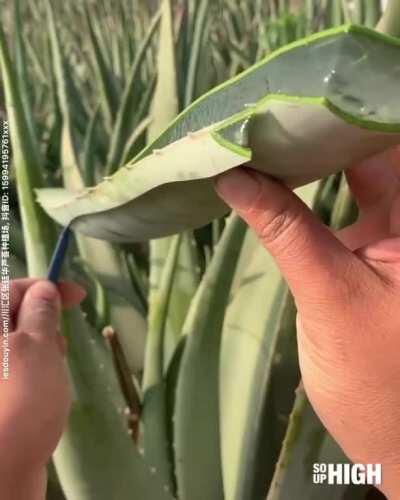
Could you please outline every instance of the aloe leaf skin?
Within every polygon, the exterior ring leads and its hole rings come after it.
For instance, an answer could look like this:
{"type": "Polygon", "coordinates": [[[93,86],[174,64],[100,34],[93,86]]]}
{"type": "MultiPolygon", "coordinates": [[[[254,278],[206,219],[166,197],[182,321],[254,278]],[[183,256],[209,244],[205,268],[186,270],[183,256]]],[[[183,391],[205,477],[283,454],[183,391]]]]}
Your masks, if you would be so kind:
{"type": "Polygon", "coordinates": [[[175,46],[173,29],[172,8],[170,0],[163,0],[161,4],[161,19],[157,63],[158,74],[157,83],[152,102],[151,109],[152,121],[150,125],[148,134],[150,141],[157,137],[176,116],[179,111],[177,84],[177,70],[175,56],[175,46]]]}
{"type": "Polygon", "coordinates": [[[138,50],[130,68],[124,90],[122,94],[119,107],[116,116],[112,134],[110,140],[110,146],[107,157],[107,174],[110,175],[118,168],[123,154],[124,145],[130,134],[132,122],[132,111],[135,100],[135,89],[137,88],[140,77],[140,71],[145,60],[146,54],[159,25],[161,17],[161,11],[159,10],[152,19],[147,32],[138,50]]]}
{"type": "MultiPolygon", "coordinates": [[[[276,469],[274,478],[266,500],[290,500],[294,498],[303,498],[309,500],[318,500],[325,498],[332,500],[343,500],[346,490],[353,490],[347,485],[314,484],[311,479],[313,463],[347,463],[348,461],[339,447],[327,433],[307,400],[303,388],[298,388],[295,404],[291,415],[287,433],[276,469]]],[[[365,489],[361,488],[351,492],[351,499],[358,500],[365,497],[365,489]]]]}
{"type": "Polygon", "coordinates": [[[65,225],[72,220],[75,229],[100,238],[120,240],[155,238],[175,233],[189,227],[198,227],[228,211],[214,192],[211,177],[251,160],[252,167],[281,178],[294,187],[330,174],[354,162],[399,142],[400,138],[400,119],[397,106],[397,63],[400,44],[395,40],[368,29],[349,25],[318,34],[279,50],[257,65],[202,97],[181,114],[163,134],[137,158],[95,188],[75,196],[61,191],[41,191],[38,200],[57,221],[65,225]],[[380,76],[380,88],[386,88],[385,101],[367,83],[369,73],[380,76]],[[298,78],[293,78],[293,65],[299,65],[298,78]],[[191,163],[183,164],[182,159],[188,157],[191,163]],[[193,133],[189,131],[207,125],[193,133]]]}
{"type": "Polygon", "coordinates": [[[167,426],[166,391],[164,376],[164,352],[163,348],[166,324],[172,292],[173,280],[178,258],[181,240],[180,236],[176,236],[170,243],[167,258],[160,277],[160,284],[156,291],[152,292],[149,322],[149,332],[147,340],[145,366],[143,382],[143,391],[144,395],[142,417],[142,442],[145,458],[151,467],[157,470],[170,492],[173,488],[172,467],[170,460],[167,426]]]}
{"type": "Polygon", "coordinates": [[[84,321],[80,312],[75,310],[66,314],[64,326],[69,342],[69,350],[68,363],[72,374],[73,396],[73,404],[68,425],[54,455],[54,460],[61,484],[68,500],[102,500],[135,498],[139,499],[172,500],[155,470],[152,472],[130,439],[123,414],[125,404],[116,377],[109,353],[101,336],[91,330],[84,321]]]}
{"type": "Polygon", "coordinates": [[[92,60],[94,65],[100,93],[101,95],[101,107],[105,116],[107,129],[111,131],[115,116],[115,110],[118,101],[116,88],[105,59],[100,47],[99,42],[94,31],[90,15],[86,6],[84,6],[83,9],[88,29],[88,33],[92,51],[92,60]]]}
{"type": "MultiPolygon", "coordinates": [[[[147,463],[158,471],[170,491],[176,491],[171,434],[172,409],[168,402],[168,393],[166,379],[169,363],[173,357],[181,336],[181,328],[188,306],[197,284],[188,290],[189,298],[185,298],[186,286],[190,287],[191,267],[188,260],[193,254],[191,250],[192,240],[188,234],[183,234],[177,237],[163,238],[150,242],[150,280],[149,303],[149,322],[143,378],[143,408],[141,422],[141,444],[147,463]]],[[[175,60],[175,47],[171,1],[163,0],[161,7],[161,20],[157,62],[157,83],[151,106],[152,119],[148,131],[149,138],[156,137],[178,113],[177,70],[175,60]]]]}
{"type": "Polygon", "coordinates": [[[400,37],[400,2],[397,0],[388,0],[386,8],[384,13],[376,28],[379,31],[383,33],[397,37],[400,37]]]}
{"type": "Polygon", "coordinates": [[[13,164],[15,170],[25,246],[28,272],[30,276],[41,277],[45,276],[55,240],[55,228],[41,208],[36,204],[33,189],[42,187],[44,183],[41,169],[36,156],[31,153],[37,151],[36,146],[32,141],[32,137],[29,130],[18,89],[16,78],[3,31],[0,24],[0,64],[4,87],[7,113],[10,124],[10,135],[13,152],[13,164]]]}
{"type": "Polygon", "coordinates": [[[193,299],[182,331],[186,337],[186,344],[181,361],[176,391],[174,423],[175,457],[178,492],[178,498],[197,500],[208,498],[223,500],[222,470],[220,448],[219,409],[219,391],[218,380],[220,344],[224,311],[227,304],[234,271],[237,263],[246,228],[244,222],[234,216],[228,224],[220,241],[210,264],[193,299]]]}

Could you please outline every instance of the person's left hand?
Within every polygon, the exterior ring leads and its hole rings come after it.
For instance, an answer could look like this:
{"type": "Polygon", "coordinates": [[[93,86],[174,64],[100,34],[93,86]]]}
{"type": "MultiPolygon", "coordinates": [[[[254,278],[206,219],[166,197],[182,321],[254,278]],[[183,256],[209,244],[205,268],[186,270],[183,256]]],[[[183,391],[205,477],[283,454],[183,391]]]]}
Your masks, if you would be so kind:
{"type": "Polygon", "coordinates": [[[36,484],[41,481],[38,475],[45,477],[45,467],[58,443],[69,413],[71,397],[68,377],[63,357],[66,349],[65,342],[59,331],[61,307],[69,307],[79,304],[86,294],[78,285],[71,283],[61,283],[56,286],[48,281],[31,279],[13,280],[10,285],[10,335],[0,337],[2,341],[0,351],[4,360],[4,347],[8,348],[9,373],[7,380],[0,374],[0,440],[3,450],[0,459],[0,473],[3,495],[5,484],[9,484],[14,499],[42,498],[38,495],[32,494],[36,484]],[[23,490],[25,478],[29,484],[23,490]]]}

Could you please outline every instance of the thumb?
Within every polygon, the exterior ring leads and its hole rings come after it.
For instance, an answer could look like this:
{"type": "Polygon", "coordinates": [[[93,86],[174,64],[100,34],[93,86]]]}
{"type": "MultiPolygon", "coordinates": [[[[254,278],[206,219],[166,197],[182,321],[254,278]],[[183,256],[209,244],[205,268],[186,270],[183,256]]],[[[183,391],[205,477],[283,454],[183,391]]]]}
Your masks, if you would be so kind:
{"type": "Polygon", "coordinates": [[[40,333],[50,335],[54,335],[57,330],[60,318],[60,312],[61,306],[59,293],[56,286],[52,283],[48,281],[39,281],[32,285],[25,294],[18,314],[17,323],[17,328],[24,331],[40,333]]]}
{"type": "Polygon", "coordinates": [[[348,277],[352,265],[362,265],[361,261],[350,252],[291,190],[278,182],[247,168],[237,168],[218,177],[216,183],[217,193],[253,228],[263,244],[274,258],[297,300],[305,298],[314,299],[328,298],[331,291],[337,296],[338,290],[342,285],[344,276],[348,277]]]}

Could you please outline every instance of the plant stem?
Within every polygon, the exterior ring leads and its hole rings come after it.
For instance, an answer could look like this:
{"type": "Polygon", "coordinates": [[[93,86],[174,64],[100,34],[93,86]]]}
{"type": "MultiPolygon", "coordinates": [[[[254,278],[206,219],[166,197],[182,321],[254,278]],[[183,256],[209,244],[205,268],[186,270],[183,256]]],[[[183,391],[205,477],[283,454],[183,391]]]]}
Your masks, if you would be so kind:
{"type": "Polygon", "coordinates": [[[379,31],[386,34],[398,37],[400,37],[400,0],[388,0],[387,6],[385,11],[376,28],[378,32],[379,31]]]}

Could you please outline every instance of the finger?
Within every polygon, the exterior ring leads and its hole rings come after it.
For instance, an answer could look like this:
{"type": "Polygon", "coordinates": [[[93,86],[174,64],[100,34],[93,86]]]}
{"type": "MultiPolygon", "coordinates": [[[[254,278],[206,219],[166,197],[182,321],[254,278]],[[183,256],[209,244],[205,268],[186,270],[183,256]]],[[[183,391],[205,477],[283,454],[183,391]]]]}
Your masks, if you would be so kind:
{"type": "Polygon", "coordinates": [[[395,150],[388,150],[384,152],[363,161],[346,171],[346,176],[351,190],[361,211],[364,211],[379,204],[384,200],[393,196],[396,191],[400,187],[399,178],[396,174],[395,167],[395,150]]]}
{"type": "Polygon", "coordinates": [[[383,206],[370,211],[370,213],[363,215],[353,224],[335,232],[336,237],[348,248],[352,251],[382,239],[388,238],[391,234],[390,208],[384,205],[383,206]]]}
{"type": "Polygon", "coordinates": [[[390,151],[389,155],[390,154],[393,167],[395,173],[400,183],[400,145],[398,145],[390,151]]]}
{"type": "Polygon", "coordinates": [[[400,236],[400,190],[398,194],[393,201],[390,216],[390,234],[400,236]]]}
{"type": "Polygon", "coordinates": [[[39,280],[35,278],[24,278],[22,279],[17,279],[10,282],[10,312],[13,317],[19,308],[26,290],[34,283],[39,280]]]}
{"type": "Polygon", "coordinates": [[[62,305],[65,308],[69,308],[77,305],[81,303],[86,296],[86,291],[79,285],[73,282],[69,282],[65,281],[66,282],[59,282],[57,286],[58,290],[60,294],[62,305]]]}
{"type": "MultiPolygon", "coordinates": [[[[73,282],[65,281],[60,281],[57,285],[63,307],[67,308],[79,304],[86,296],[86,291],[79,285],[73,282]]],[[[12,312],[14,312],[18,309],[24,295],[28,288],[37,282],[42,281],[41,279],[35,278],[25,278],[21,279],[17,279],[10,282],[11,308],[12,312]]]]}
{"type": "Polygon", "coordinates": [[[48,281],[39,281],[31,286],[25,293],[18,315],[17,322],[17,328],[29,332],[42,333],[48,335],[55,335],[59,325],[61,305],[59,292],[54,284],[48,281]]]}
{"type": "Polygon", "coordinates": [[[67,340],[62,334],[58,333],[56,339],[58,347],[62,356],[65,356],[67,352],[68,348],[68,344],[67,340]]]}
{"type": "MultiPolygon", "coordinates": [[[[10,284],[10,312],[12,323],[20,306],[26,291],[35,283],[41,281],[39,278],[24,278],[11,281],[10,284]]],[[[86,291],[76,283],[64,281],[57,284],[58,290],[60,294],[61,301],[63,308],[69,308],[79,304],[86,296],[86,291]]]]}
{"type": "Polygon", "coordinates": [[[357,258],[321,223],[301,200],[286,187],[275,181],[248,169],[240,168],[224,174],[217,179],[216,188],[221,197],[255,230],[264,245],[275,259],[297,300],[316,295],[320,296],[322,289],[328,290],[338,286],[341,277],[348,274],[349,265],[358,264],[357,258]]]}
{"type": "MultiPolygon", "coordinates": [[[[357,250],[357,254],[361,256],[362,258],[377,262],[391,264],[400,264],[400,237],[395,237],[393,238],[388,238],[374,243],[357,250]]],[[[399,267],[397,273],[400,278],[400,268],[399,267]]]]}

